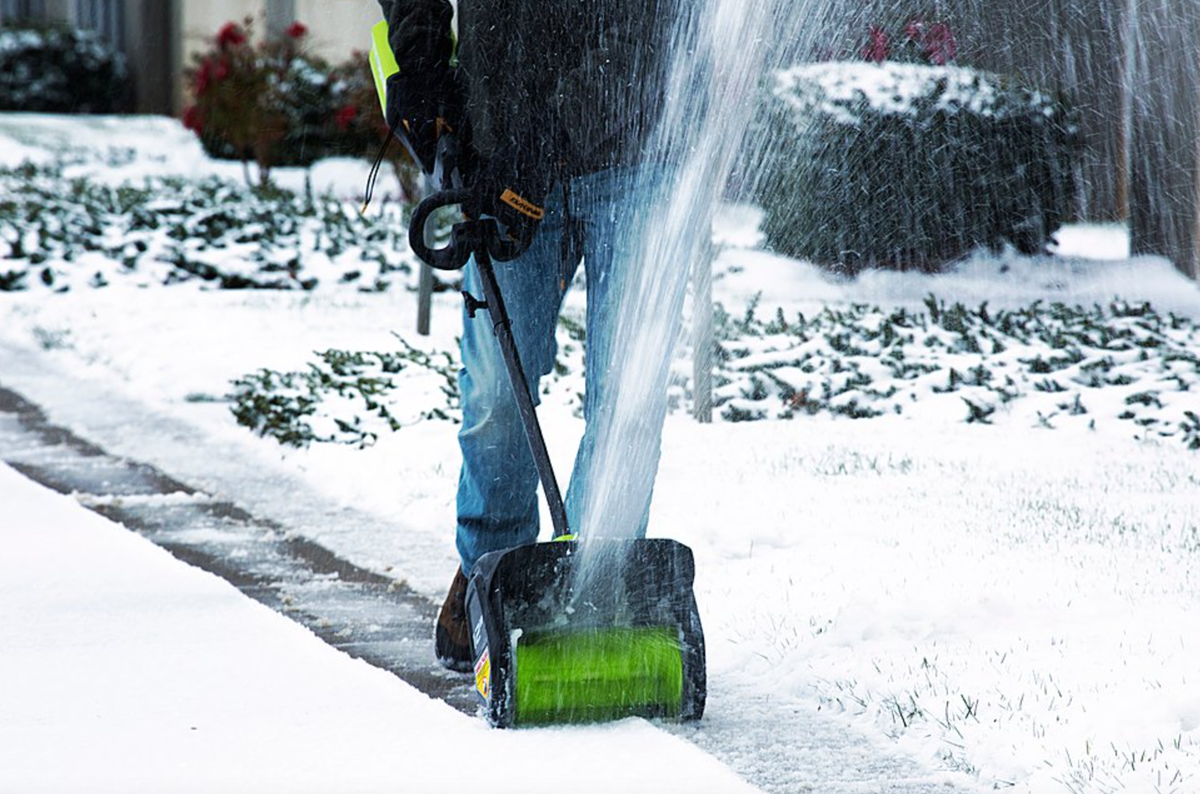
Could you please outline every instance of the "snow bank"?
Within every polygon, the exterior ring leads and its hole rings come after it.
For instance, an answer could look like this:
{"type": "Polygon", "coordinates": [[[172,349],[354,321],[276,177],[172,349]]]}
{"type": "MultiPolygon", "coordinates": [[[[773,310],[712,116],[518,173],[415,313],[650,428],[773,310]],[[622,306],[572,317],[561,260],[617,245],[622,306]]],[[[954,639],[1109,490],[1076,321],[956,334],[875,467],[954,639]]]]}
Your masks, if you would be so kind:
{"type": "MultiPolygon", "coordinates": [[[[0,167],[14,167],[28,161],[43,165],[63,163],[67,179],[83,177],[113,186],[155,177],[185,177],[197,179],[213,176],[241,182],[245,176],[242,165],[237,162],[214,160],[206,156],[195,134],[184,128],[178,119],[153,116],[66,116],[26,113],[0,113],[0,167]]],[[[280,187],[302,193],[308,183],[316,194],[327,193],[360,202],[370,167],[366,160],[333,158],[318,162],[311,168],[274,168],[270,178],[280,187]]],[[[382,202],[388,199],[389,177],[383,176],[376,201],[382,202]]]]}

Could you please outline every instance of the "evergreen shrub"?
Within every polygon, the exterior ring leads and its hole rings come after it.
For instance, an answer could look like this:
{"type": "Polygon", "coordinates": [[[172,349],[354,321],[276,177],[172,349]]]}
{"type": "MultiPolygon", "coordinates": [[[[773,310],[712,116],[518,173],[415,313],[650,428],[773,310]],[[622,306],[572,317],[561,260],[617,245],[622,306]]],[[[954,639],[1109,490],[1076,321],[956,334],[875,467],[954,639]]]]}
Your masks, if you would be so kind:
{"type": "Polygon", "coordinates": [[[1074,164],[1077,145],[1071,112],[1062,101],[983,71],[949,65],[887,62],[833,62],[798,66],[777,72],[767,119],[771,149],[757,195],[765,211],[764,233],[776,251],[851,274],[865,268],[935,271],[981,246],[998,250],[1009,244],[1027,255],[1042,251],[1071,213],[1075,199],[1074,164]]]}
{"type": "Polygon", "coordinates": [[[94,32],[59,26],[0,26],[0,111],[24,111],[50,113],[114,113],[129,111],[131,95],[129,77],[124,55],[109,48],[94,32]]]}

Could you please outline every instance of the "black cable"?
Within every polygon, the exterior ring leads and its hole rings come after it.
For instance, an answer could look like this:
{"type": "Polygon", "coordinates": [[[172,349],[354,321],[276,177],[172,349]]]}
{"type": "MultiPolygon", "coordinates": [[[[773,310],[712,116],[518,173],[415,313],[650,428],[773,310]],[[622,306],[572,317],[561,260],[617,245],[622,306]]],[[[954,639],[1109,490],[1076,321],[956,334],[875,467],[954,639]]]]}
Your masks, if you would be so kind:
{"type": "Polygon", "coordinates": [[[381,145],[368,176],[363,205],[359,214],[365,213],[372,198],[379,171],[384,157],[400,123],[400,118],[398,117],[390,124],[387,136],[381,145]]]}

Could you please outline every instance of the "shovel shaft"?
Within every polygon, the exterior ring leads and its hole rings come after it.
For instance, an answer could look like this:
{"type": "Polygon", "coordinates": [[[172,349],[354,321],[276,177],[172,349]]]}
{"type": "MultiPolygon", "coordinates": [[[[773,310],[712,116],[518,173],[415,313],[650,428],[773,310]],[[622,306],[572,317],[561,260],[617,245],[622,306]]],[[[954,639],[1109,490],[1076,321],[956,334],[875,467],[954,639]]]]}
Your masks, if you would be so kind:
{"type": "Polygon", "coordinates": [[[563,500],[552,466],[529,386],[513,336],[511,324],[496,278],[491,257],[485,244],[475,248],[475,263],[479,273],[484,297],[484,304],[494,324],[494,328],[530,449],[545,495],[551,516],[555,539],[571,535],[563,500]]]}

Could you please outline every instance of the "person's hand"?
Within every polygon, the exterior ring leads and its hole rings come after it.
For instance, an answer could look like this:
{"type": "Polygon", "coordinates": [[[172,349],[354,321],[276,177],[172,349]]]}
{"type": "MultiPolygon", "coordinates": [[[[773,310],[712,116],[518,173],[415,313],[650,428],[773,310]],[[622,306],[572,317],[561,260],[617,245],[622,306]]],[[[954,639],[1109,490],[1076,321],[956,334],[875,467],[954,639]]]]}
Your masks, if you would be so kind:
{"type": "Polygon", "coordinates": [[[445,104],[450,96],[444,80],[416,79],[395,73],[387,80],[387,98],[386,121],[402,140],[414,160],[425,174],[433,173],[437,152],[438,137],[447,128],[445,104]]]}
{"type": "Polygon", "coordinates": [[[483,164],[472,182],[470,202],[463,208],[468,217],[492,216],[498,220],[504,233],[526,248],[532,242],[545,215],[544,200],[548,188],[545,171],[515,152],[502,151],[483,164]]]}

